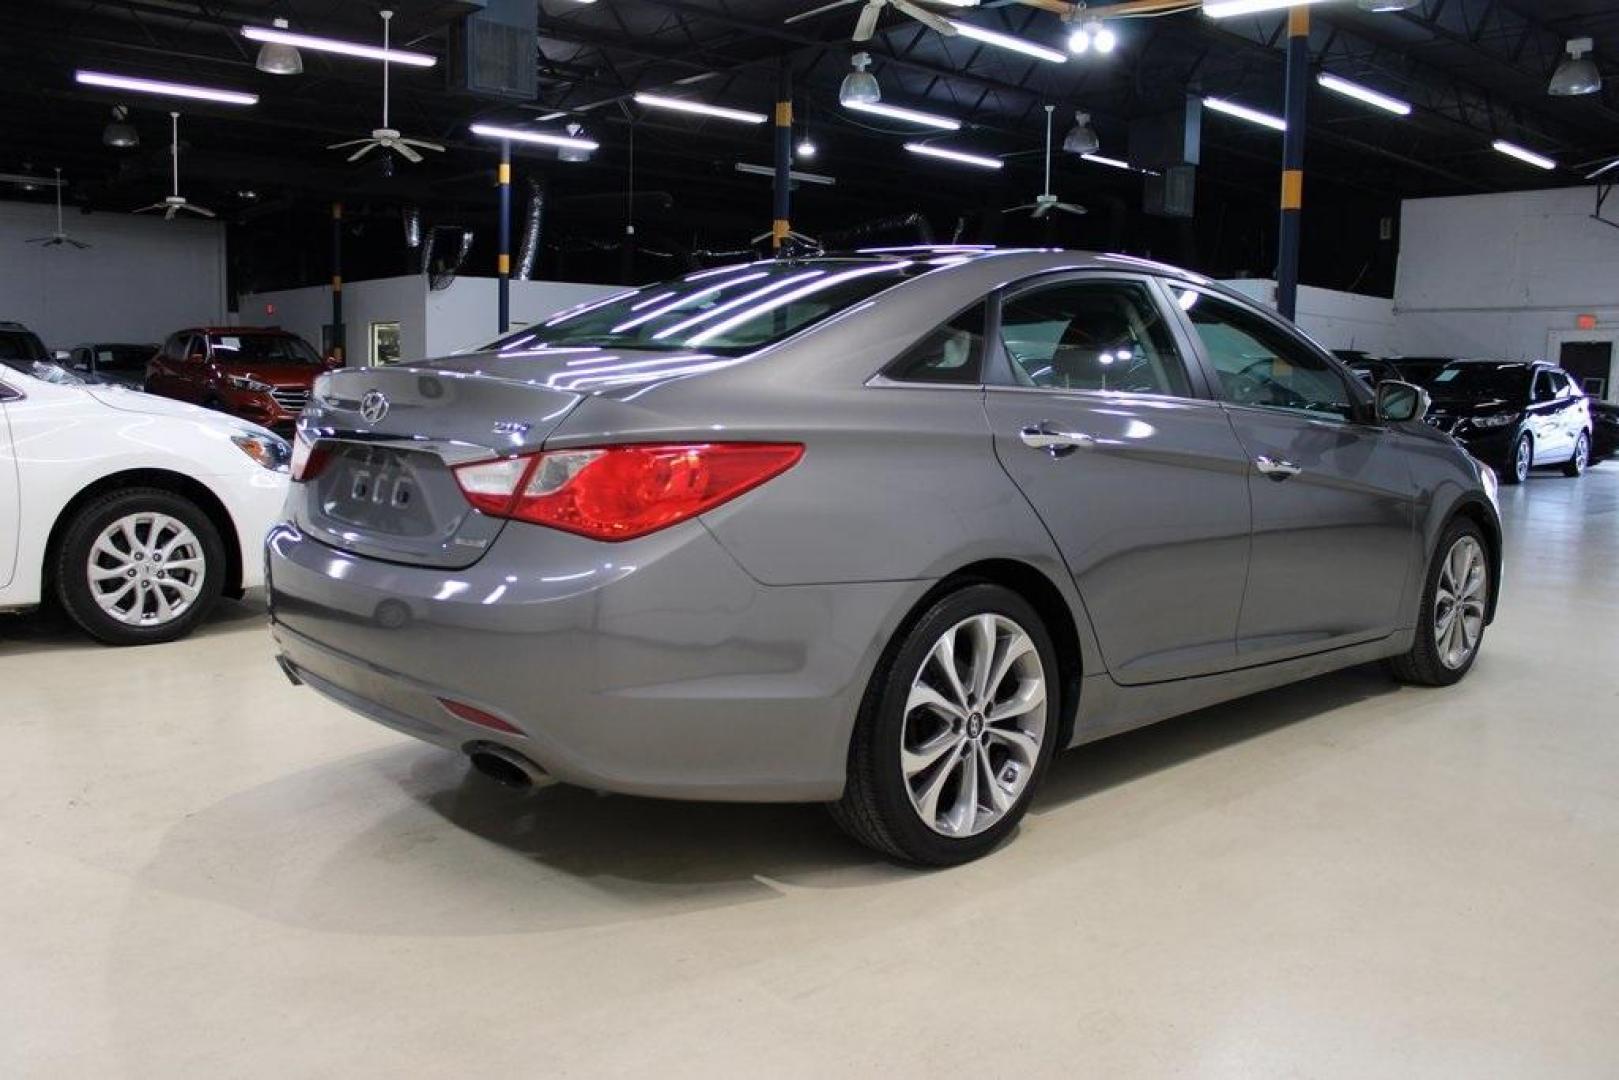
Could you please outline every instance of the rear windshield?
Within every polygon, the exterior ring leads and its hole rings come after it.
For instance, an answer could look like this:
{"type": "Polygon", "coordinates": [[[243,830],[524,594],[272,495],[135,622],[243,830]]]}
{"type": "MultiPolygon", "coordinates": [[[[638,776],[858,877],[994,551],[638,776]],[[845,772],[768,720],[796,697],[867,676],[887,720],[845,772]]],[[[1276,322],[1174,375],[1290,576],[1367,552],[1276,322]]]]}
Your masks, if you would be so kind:
{"type": "Polygon", "coordinates": [[[157,350],[155,345],[100,345],[93,347],[96,370],[108,372],[143,372],[149,361],[157,350]]]}
{"type": "Polygon", "coordinates": [[[1527,364],[1456,363],[1448,366],[1433,377],[1428,387],[1435,398],[1458,400],[1527,398],[1532,367],[1527,364]]]}
{"type": "Polygon", "coordinates": [[[211,334],[209,338],[214,360],[223,363],[290,363],[318,365],[322,362],[315,351],[300,338],[289,334],[211,334]]]}
{"type": "Polygon", "coordinates": [[[760,262],[698,272],[671,282],[631,290],[573,308],[495,342],[491,347],[505,351],[545,347],[597,347],[618,349],[695,350],[718,355],[740,355],[770,345],[852,306],[930,267],[903,261],[820,260],[760,262]]]}
{"type": "MultiPolygon", "coordinates": [[[[29,362],[47,359],[47,353],[40,339],[31,332],[23,330],[0,330],[0,361],[25,361],[29,362]]],[[[26,370],[26,365],[12,364],[22,370],[26,370]]]]}

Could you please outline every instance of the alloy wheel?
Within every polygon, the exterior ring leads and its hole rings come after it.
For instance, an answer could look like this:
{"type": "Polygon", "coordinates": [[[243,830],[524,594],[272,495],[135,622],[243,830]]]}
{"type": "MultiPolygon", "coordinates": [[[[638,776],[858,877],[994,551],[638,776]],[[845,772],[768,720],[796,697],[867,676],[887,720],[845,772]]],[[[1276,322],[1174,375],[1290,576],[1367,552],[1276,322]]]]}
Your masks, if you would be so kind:
{"type": "Polygon", "coordinates": [[[953,838],[971,837],[990,828],[1016,806],[1033,776],[1047,732],[1046,674],[1036,645],[1025,629],[1004,615],[984,613],[959,621],[935,642],[912,682],[901,727],[900,767],[911,804],[922,821],[935,832],[953,838]]]}
{"type": "Polygon", "coordinates": [[[1454,543],[1444,558],[1434,603],[1434,627],[1435,641],[1441,662],[1452,671],[1460,670],[1470,661],[1478,647],[1483,631],[1489,587],[1488,569],[1483,548],[1474,536],[1463,536],[1454,543]]]}
{"type": "Polygon", "coordinates": [[[121,517],[105,527],[92,545],[86,568],[91,595],[103,612],[121,624],[136,627],[162,627],[183,616],[199,597],[207,567],[200,538],[180,520],[162,513],[140,512],[121,517]]]}
{"type": "Polygon", "coordinates": [[[1583,473],[1589,464],[1589,441],[1587,436],[1582,433],[1579,437],[1576,446],[1573,460],[1575,473],[1583,473]]]}
{"type": "Polygon", "coordinates": [[[1514,462],[1514,473],[1519,482],[1526,481],[1530,473],[1532,465],[1532,443],[1526,436],[1519,440],[1516,448],[1514,462]]]}

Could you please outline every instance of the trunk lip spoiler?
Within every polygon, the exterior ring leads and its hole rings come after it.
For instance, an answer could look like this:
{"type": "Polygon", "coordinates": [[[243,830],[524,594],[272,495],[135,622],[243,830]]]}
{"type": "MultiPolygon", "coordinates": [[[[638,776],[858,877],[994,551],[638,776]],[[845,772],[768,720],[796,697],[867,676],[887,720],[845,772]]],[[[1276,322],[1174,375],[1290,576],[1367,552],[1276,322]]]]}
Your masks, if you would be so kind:
{"type": "Polygon", "coordinates": [[[387,448],[436,454],[449,467],[497,458],[511,457],[533,452],[534,448],[523,442],[514,442],[504,447],[439,437],[377,432],[315,424],[300,420],[297,426],[298,433],[308,442],[331,441],[356,443],[387,448]]]}

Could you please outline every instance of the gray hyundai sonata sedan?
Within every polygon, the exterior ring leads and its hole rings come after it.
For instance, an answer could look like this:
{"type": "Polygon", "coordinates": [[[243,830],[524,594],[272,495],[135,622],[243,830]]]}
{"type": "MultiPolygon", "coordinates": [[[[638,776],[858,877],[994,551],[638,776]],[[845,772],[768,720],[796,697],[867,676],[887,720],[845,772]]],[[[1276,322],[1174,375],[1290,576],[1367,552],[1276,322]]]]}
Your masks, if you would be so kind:
{"type": "Polygon", "coordinates": [[[1427,423],[1424,392],[1395,382],[1374,391],[1286,322],[1205,278],[1129,256],[920,247],[725,266],[578,306],[466,356],[322,376],[299,426],[287,518],[268,537],[272,628],[287,675],[369,718],[470,757],[479,770],[518,786],[546,777],[595,789],[681,799],[823,801],[854,837],[901,860],[946,865],[982,855],[1015,828],[1055,751],[1177,714],[1351,665],[1384,660],[1398,679],[1436,687],[1457,682],[1473,664],[1501,582],[1501,540],[1493,474],[1427,423]]]}

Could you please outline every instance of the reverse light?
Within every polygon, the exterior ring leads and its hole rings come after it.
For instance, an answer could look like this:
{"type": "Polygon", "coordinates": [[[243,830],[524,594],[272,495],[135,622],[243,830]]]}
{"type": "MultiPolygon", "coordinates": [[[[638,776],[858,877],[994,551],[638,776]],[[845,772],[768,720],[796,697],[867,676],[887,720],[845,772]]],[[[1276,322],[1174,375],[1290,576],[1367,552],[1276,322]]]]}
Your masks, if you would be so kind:
{"type": "Polygon", "coordinates": [[[469,503],[486,514],[532,523],[606,541],[621,541],[643,536],[700,515],[783,473],[801,459],[804,449],[800,444],[744,443],[630,445],[555,451],[459,466],[453,471],[469,503]]]}

